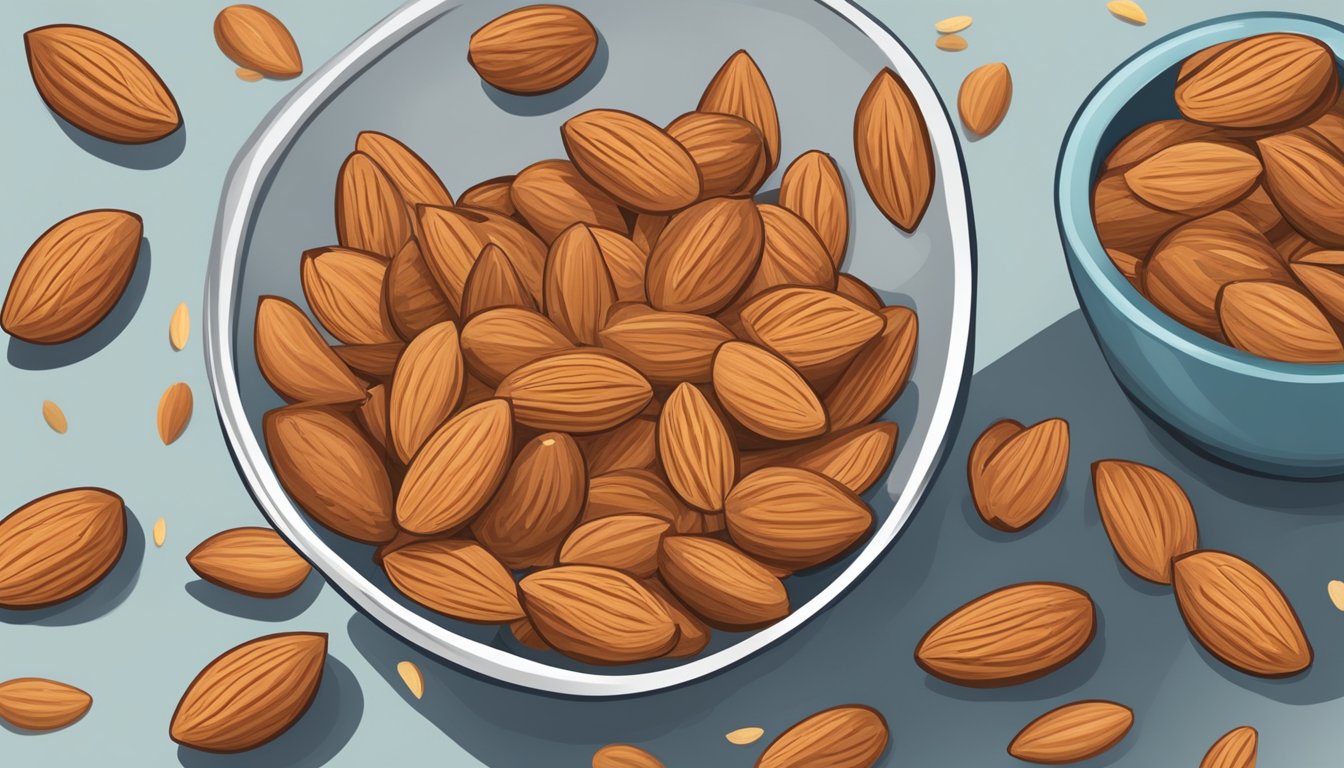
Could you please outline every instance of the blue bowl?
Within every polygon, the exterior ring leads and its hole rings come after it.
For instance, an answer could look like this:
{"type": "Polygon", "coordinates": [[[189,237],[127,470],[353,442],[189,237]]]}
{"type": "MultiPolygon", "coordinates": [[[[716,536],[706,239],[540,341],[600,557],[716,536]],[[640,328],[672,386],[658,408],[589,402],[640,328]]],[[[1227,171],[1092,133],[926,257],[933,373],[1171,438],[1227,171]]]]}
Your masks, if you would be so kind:
{"type": "Polygon", "coordinates": [[[1164,314],[1137,291],[1109,261],[1095,231],[1090,206],[1091,191],[1105,157],[1130,131],[1149,121],[1180,116],[1172,96],[1179,64],[1189,55],[1220,42],[1271,32],[1299,33],[1320,39],[1340,55],[1344,50],[1344,27],[1321,19],[1291,14],[1249,13],[1216,19],[1183,29],[1148,46],[1105,78],[1081,106],[1065,137],[1055,180],[1057,217],[1069,269],[1081,307],[1114,375],[1129,395],[1186,442],[1229,463],[1261,473],[1299,477],[1322,477],[1344,474],[1344,365],[1315,365],[1284,363],[1256,357],[1202,336],[1164,314]]]}

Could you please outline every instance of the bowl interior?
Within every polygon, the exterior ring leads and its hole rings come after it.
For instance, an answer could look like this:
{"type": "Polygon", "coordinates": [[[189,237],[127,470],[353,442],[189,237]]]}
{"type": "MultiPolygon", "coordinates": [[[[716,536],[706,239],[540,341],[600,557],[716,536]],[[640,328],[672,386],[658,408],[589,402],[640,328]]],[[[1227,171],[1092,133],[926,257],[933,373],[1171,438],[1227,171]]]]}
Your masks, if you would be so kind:
{"type": "Polygon", "coordinates": [[[954,413],[968,355],[971,302],[971,239],[960,157],[945,111],[925,77],[900,46],[854,8],[810,0],[686,0],[680,3],[579,0],[569,3],[592,19],[603,40],[588,73],[554,94],[530,98],[509,96],[484,85],[466,63],[467,36],[502,10],[497,3],[420,1],[403,8],[318,72],[269,117],[237,162],[223,204],[207,300],[212,380],[235,458],[256,499],[278,529],[356,606],[403,637],[450,661],[519,685],[583,695],[620,694],[673,685],[722,668],[784,635],[833,600],[890,544],[926,487],[954,413]],[[709,649],[694,660],[661,660],[631,666],[600,668],[523,647],[503,628],[462,623],[433,613],[400,596],[371,558],[372,548],[342,538],[310,522],[282,492],[267,462],[261,432],[262,414],[283,403],[262,378],[253,356],[253,320],[259,295],[278,294],[305,305],[297,271],[300,252],[334,241],[333,192],[337,170],[361,129],[379,130],[400,138],[426,158],[453,192],[544,158],[564,156],[558,128],[568,117],[594,107],[619,107],[664,124],[695,107],[703,87],[725,59],[741,47],[749,50],[771,82],[783,129],[783,161],[761,197],[772,200],[784,167],[795,155],[814,147],[830,152],[840,165],[850,203],[850,254],[845,268],[877,289],[887,303],[915,307],[920,317],[919,352],[911,383],[885,417],[900,424],[898,456],[884,479],[866,495],[880,523],[869,543],[836,563],[786,581],[795,613],[776,626],[754,633],[717,632],[709,649]],[[907,236],[888,223],[868,199],[855,166],[852,145],[852,112],[874,73],[890,65],[908,81],[927,116],[937,157],[938,181],[930,207],[917,233],[907,236]]]}

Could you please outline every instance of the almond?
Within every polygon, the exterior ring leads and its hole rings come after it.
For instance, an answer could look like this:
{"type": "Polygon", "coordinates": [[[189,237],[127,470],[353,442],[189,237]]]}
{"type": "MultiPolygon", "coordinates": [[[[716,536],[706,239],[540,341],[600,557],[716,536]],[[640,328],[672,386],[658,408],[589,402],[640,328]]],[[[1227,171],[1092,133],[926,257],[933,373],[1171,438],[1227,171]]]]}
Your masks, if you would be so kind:
{"type": "Polygon", "coordinates": [[[380,457],[375,449],[348,418],[324,407],[294,406],[268,412],[262,422],[272,466],[281,484],[299,506],[321,524],[345,537],[368,543],[388,541],[395,533],[391,483],[380,457]]]}
{"type": "Polygon", "coordinates": [[[711,313],[725,307],[749,280],[760,262],[764,240],[763,224],[755,204],[748,199],[710,198],[673,216],[653,247],[647,267],[646,288],[649,301],[655,308],[672,311],[711,313]]]}
{"type": "Polygon", "coordinates": [[[412,235],[411,223],[404,201],[393,182],[370,156],[358,151],[350,154],[339,171],[336,195],[336,226],[338,241],[342,246],[376,254],[386,259],[392,259],[405,245],[412,235]]]}
{"type": "Polygon", "coordinates": [[[1222,331],[1232,346],[1265,358],[1295,363],[1331,363],[1344,362],[1344,344],[1326,317],[1312,300],[1291,286],[1265,281],[1248,281],[1228,284],[1219,294],[1217,308],[1222,331]]]}
{"type": "Polygon", "coordinates": [[[648,515],[673,523],[676,532],[683,533],[690,516],[699,517],[699,512],[684,513],[682,504],[659,475],[647,469],[621,469],[595,476],[589,482],[587,500],[584,507],[582,521],[587,522],[615,515],[628,514],[648,515]]]}
{"type": "Polygon", "coordinates": [[[575,526],[584,507],[588,484],[583,455],[573,438],[563,433],[550,432],[542,434],[526,443],[513,462],[498,491],[472,523],[471,529],[476,538],[507,566],[516,569],[554,565],[559,548],[566,535],[575,526]]]}
{"type": "Polygon", "coordinates": [[[1258,732],[1253,727],[1241,726],[1230,731],[1221,737],[1214,743],[1201,761],[1199,768],[1255,768],[1258,749],[1258,732]]]}
{"type": "Polygon", "coordinates": [[[583,224],[575,224],[559,235],[552,245],[547,259],[543,289],[545,310],[558,329],[574,342],[590,346],[599,344],[598,332],[605,323],[608,309],[616,300],[616,292],[599,246],[589,227],[583,224]]]}
{"type": "Polygon", "coordinates": [[[1259,159],[1252,153],[1238,146],[1206,141],[1189,141],[1160,151],[1124,172],[1124,177],[1131,190],[1145,203],[1164,209],[1193,216],[1209,213],[1237,201],[1257,185],[1262,169],[1259,159]]]}
{"type": "Polygon", "coordinates": [[[648,578],[658,570],[659,543],[670,526],[669,521],[652,516],[639,514],[618,514],[587,521],[571,532],[559,551],[559,563],[565,565],[586,565],[607,567],[622,571],[638,578],[648,578]]]}
{"type": "Polygon", "coordinates": [[[154,69],[133,50],[120,41],[100,31],[77,25],[51,25],[30,30],[23,35],[28,65],[38,93],[52,111],[81,130],[100,138],[126,144],[141,144],[157,140],[174,132],[182,123],[176,101],[154,69]]]}
{"type": "Polygon", "coordinates": [[[968,46],[967,40],[962,36],[958,34],[949,34],[945,35],[940,35],[935,41],[935,45],[938,49],[951,52],[955,52],[965,50],[968,46]]]}
{"type": "Polygon", "coordinates": [[[1104,171],[1111,171],[1128,167],[1145,159],[1168,147],[1207,136],[1213,132],[1213,128],[1181,119],[1166,119],[1148,123],[1136,129],[1117,144],[1107,157],[1102,166],[1104,171]]]}
{"type": "Polygon", "coordinates": [[[1344,153],[1344,112],[1337,111],[1325,115],[1309,125],[1310,130],[1316,133],[1339,153],[1344,153]]]}
{"type": "Polygon", "coordinates": [[[7,609],[33,609],[57,604],[84,592],[102,579],[116,565],[123,552],[127,522],[122,499],[112,492],[97,488],[75,488],[52,493],[29,502],[0,521],[0,607],[7,609]]]}
{"type": "Polygon", "coordinates": [[[537,310],[536,303],[505,253],[495,244],[487,244],[482,250],[471,269],[465,282],[460,310],[463,317],[469,319],[484,311],[500,307],[519,307],[531,310],[537,310]]]}
{"type": "Polygon", "coordinates": [[[524,577],[519,585],[529,617],[544,640],[565,654],[589,663],[606,664],[630,662],[656,658],[665,654],[675,646],[679,632],[676,624],[662,603],[630,576],[609,568],[574,565],[541,570],[524,577]]]}
{"type": "Polygon", "coordinates": [[[656,420],[649,418],[635,418],[607,431],[584,436],[579,440],[590,477],[624,469],[647,469],[655,466],[658,462],[656,440],[656,420]]]}
{"type": "Polygon", "coordinates": [[[387,378],[393,375],[397,363],[406,348],[406,343],[399,341],[379,344],[343,345],[330,347],[336,356],[352,370],[370,378],[387,378]]]}
{"type": "Polygon", "coordinates": [[[170,344],[175,350],[180,351],[186,346],[190,333],[190,313],[187,303],[181,302],[175,309],[170,319],[169,332],[170,344]]]}
{"type": "Polygon", "coordinates": [[[752,195],[764,179],[770,162],[763,135],[751,122],[730,114],[703,112],[690,112],[679,117],[667,126],[667,133],[684,147],[691,156],[702,177],[702,197],[752,195]]]}
{"type": "Polygon", "coordinates": [[[837,293],[864,307],[874,311],[882,310],[884,304],[880,296],[869,286],[861,280],[846,273],[839,273],[836,288],[837,293]]]}
{"type": "Polygon", "coordinates": [[[11,679],[0,683],[0,718],[17,727],[30,731],[47,731],[62,728],[72,724],[84,716],[92,706],[92,697],[83,690],[61,682],[41,678],[30,677],[11,679]]]}
{"type": "Polygon", "coordinates": [[[543,274],[548,252],[547,244],[530,230],[509,216],[486,210],[469,211],[460,209],[464,214],[470,214],[470,222],[485,242],[497,245],[509,259],[536,302],[541,303],[543,274]]]}
{"type": "Polygon", "coordinates": [[[962,82],[958,95],[958,110],[962,121],[968,131],[978,136],[984,136],[992,132],[1006,116],[1012,97],[1012,79],[1008,67],[1001,61],[980,66],[970,72],[962,82]]]}
{"type": "Polygon", "coordinates": [[[191,388],[184,382],[176,382],[168,387],[162,395],[158,405],[156,420],[157,432],[162,442],[167,446],[177,440],[185,430],[191,418],[193,403],[191,388]]]}
{"type": "Polygon", "coordinates": [[[1243,280],[1268,280],[1290,282],[1291,278],[1274,249],[1263,236],[1243,219],[1228,211],[1221,211],[1183,225],[1169,234],[1156,247],[1144,270],[1143,286],[1148,297],[1158,308],[1190,328],[1215,338],[1222,338],[1216,307],[1219,290],[1228,283],[1243,280]]]}
{"type": "Polygon", "coordinates": [[[298,555],[273,529],[255,527],[242,527],[223,531],[204,540],[187,555],[186,559],[192,570],[205,580],[220,587],[251,596],[265,598],[281,597],[299,588],[312,572],[308,562],[298,555]]]}
{"type": "Polygon", "coordinates": [[[481,182],[462,192],[458,199],[458,205],[469,208],[493,211],[506,216],[513,216],[517,211],[511,198],[511,186],[516,176],[501,176],[481,182]]]}
{"type": "Polygon", "coordinates": [[[496,389],[497,396],[509,400],[519,423],[535,428],[578,433],[590,433],[609,429],[637,415],[652,398],[652,387],[637,371],[621,361],[600,352],[575,350],[553,354],[523,365],[507,375],[496,389]]]}
{"type": "Polygon", "coordinates": [[[0,324],[7,333],[30,343],[50,344],[68,341],[86,333],[101,321],[118,302],[136,267],[141,240],[142,224],[139,215],[119,210],[92,210],[73,215],[52,226],[29,247],[14,273],[0,315],[0,324]]]}
{"type": "Polygon", "coordinates": [[[723,509],[724,501],[736,478],[736,462],[734,445],[722,421],[701,392],[689,383],[681,383],[668,398],[660,414],[658,426],[658,445],[660,457],[671,486],[681,498],[702,511],[716,512],[723,509]]]}
{"type": "Polygon", "coordinates": [[[301,279],[305,298],[319,321],[334,336],[346,344],[381,344],[400,340],[387,311],[383,289],[388,267],[388,259],[344,248],[318,248],[305,252],[301,260],[301,279]]]}
{"type": "Polygon", "coordinates": [[[827,431],[829,419],[819,399],[799,372],[782,359],[759,347],[745,342],[729,341],[720,346],[713,356],[712,375],[715,395],[722,406],[736,421],[754,433],[771,440],[788,441],[815,437],[827,431]]]}
{"type": "Polygon", "coordinates": [[[782,583],[762,565],[727,543],[706,537],[677,535],[663,537],[660,558],[661,575],[675,595],[712,626],[735,631],[755,628],[771,624],[787,615],[790,609],[788,595],[782,583]]]}
{"type": "Polygon", "coordinates": [[[1031,427],[1008,434],[1003,421],[993,426],[980,439],[1000,443],[992,450],[973,448],[970,478],[973,500],[980,515],[989,525],[1004,531],[1018,531],[1031,524],[1041,515],[1058,493],[1067,469],[1070,442],[1068,422],[1055,418],[1045,420],[1031,427]]]}
{"type": "Polygon", "coordinates": [[[773,467],[759,470],[741,480],[728,495],[725,505],[727,527],[734,543],[763,562],[795,570],[810,568],[829,562],[843,554],[868,533],[873,524],[873,515],[864,502],[848,489],[833,480],[810,470],[791,467],[773,467]]]}
{"type": "Polygon", "coordinates": [[[44,420],[51,429],[58,434],[62,434],[66,433],[68,426],[67,418],[59,405],[52,401],[48,400],[44,400],[41,407],[42,416],[44,420]]]}
{"type": "Polygon", "coordinates": [[[645,284],[648,254],[627,237],[615,231],[593,227],[592,233],[597,242],[613,284],[618,301],[631,301],[642,302],[646,301],[645,284]]]}
{"type": "Polygon", "coordinates": [[[400,592],[419,604],[442,614],[465,621],[488,623],[508,622],[522,617],[523,613],[513,579],[506,567],[484,548],[475,542],[451,540],[435,540],[412,543],[386,554],[382,564],[391,582],[400,592]]]}
{"type": "Polygon", "coordinates": [[[366,399],[365,387],[331,349],[301,310],[289,300],[275,296],[263,296],[259,299],[254,332],[254,344],[258,365],[266,381],[283,397],[292,402],[341,405],[356,404],[366,399]]]}
{"type": "Polygon", "coordinates": [[[634,367],[655,385],[674,385],[680,382],[705,383],[711,380],[711,366],[716,348],[734,338],[731,332],[715,319],[695,314],[654,310],[619,319],[603,328],[598,335],[602,346],[610,350],[634,367]]]}
{"type": "Polygon", "coordinates": [[[1337,321],[1344,321],[1344,251],[1318,251],[1298,257],[1290,266],[1294,275],[1310,293],[1327,313],[1337,321]]]}
{"type": "Polygon", "coordinates": [[[888,409],[904,389],[914,363],[918,334],[918,321],[915,313],[906,307],[885,307],[878,313],[886,322],[880,334],[861,349],[823,400],[833,431],[872,421],[888,409]]]}
{"type": "Polygon", "coordinates": [[[462,299],[468,277],[480,253],[490,241],[480,230],[483,218],[472,212],[463,209],[422,206],[417,209],[418,234],[425,263],[455,315],[462,316],[462,299]]]}
{"type": "Polygon", "coordinates": [[[569,83],[587,68],[597,48],[598,42],[596,30],[586,17],[571,8],[557,5],[533,5],[508,12],[485,25],[472,34],[468,46],[468,62],[488,84],[509,93],[532,95],[553,91],[569,83]]]}
{"type": "Polygon", "coordinates": [[[1185,59],[1178,71],[1178,81],[1183,80],[1205,65],[1213,58],[1223,51],[1239,42],[1236,38],[1235,39],[1211,45],[1192,54],[1185,59]]]}
{"type": "Polygon", "coordinates": [[[742,304],[769,289],[785,285],[822,288],[829,291],[835,289],[837,276],[827,249],[811,226],[796,214],[780,206],[761,204],[758,208],[763,224],[764,241],[760,265],[738,300],[742,304]]]}
{"type": "Polygon", "coordinates": [[[1270,195],[1293,227],[1312,240],[1326,247],[1344,248],[1344,224],[1338,212],[1344,207],[1344,154],[1315,132],[1305,129],[1261,139],[1257,144],[1264,161],[1266,185],[1270,195]]]}
{"type": "Polygon", "coordinates": [[[544,316],[531,310],[515,307],[490,309],[473,317],[463,329],[461,339],[464,356],[472,372],[488,383],[497,384],[510,374],[522,367],[549,355],[574,349],[574,345],[544,316]]]}
{"type": "Polygon", "coordinates": [[[767,156],[767,165],[763,177],[768,175],[780,161],[780,127],[774,99],[767,82],[755,61],[745,50],[739,50],[729,57],[708,84],[697,107],[700,112],[729,114],[743,119],[755,126],[763,138],[767,156]]]}
{"type": "Polygon", "coordinates": [[[285,732],[301,718],[312,702],[321,682],[326,659],[327,637],[325,633],[297,632],[265,636],[240,645],[222,654],[203,669],[190,684],[176,708],[170,726],[170,738],[185,746],[209,752],[232,753],[256,748],[285,732]]]}
{"type": "Polygon", "coordinates": [[[856,111],[854,129],[856,159],[861,177],[873,201],[886,217],[902,230],[913,233],[931,202],[935,177],[934,156],[926,124],[917,103],[903,80],[888,68],[878,73],[862,97],[856,111]]]}
{"type": "Polygon", "coordinates": [[[429,438],[410,464],[396,500],[396,521],[401,528],[412,533],[427,535],[452,532],[466,523],[480,511],[499,487],[507,471],[512,450],[511,409],[507,401],[491,399],[462,411],[443,424],[429,438]]]}
{"type": "Polygon", "coordinates": [[[392,259],[388,266],[384,288],[387,311],[394,326],[403,338],[410,339],[426,328],[441,322],[455,319],[456,315],[447,298],[439,288],[417,242],[411,239],[392,259]]]}
{"type": "Polygon", "coordinates": [[[390,434],[396,454],[402,463],[408,463],[425,442],[456,409],[460,401],[463,387],[464,367],[456,324],[448,321],[427,329],[409,343],[397,364],[390,388],[388,418],[390,434]]]}
{"type": "Polygon", "coordinates": [[[858,351],[884,331],[884,320],[881,314],[870,311],[837,294],[815,288],[783,286],[759,295],[743,308],[741,318],[746,334],[751,340],[770,349],[796,368],[812,382],[842,371],[858,351]]]}
{"type": "Polygon", "coordinates": [[[1182,74],[1175,88],[1176,104],[1186,118],[1196,122],[1226,128],[1270,131],[1275,127],[1300,121],[1309,122],[1328,110],[1337,95],[1338,79],[1334,56],[1328,47],[1318,40],[1297,34],[1273,33],[1249,37],[1222,48],[1200,66],[1182,74]]]}
{"type": "Polygon", "coordinates": [[[1228,207],[1229,211],[1236,214],[1263,233],[1268,233],[1279,228],[1283,221],[1282,215],[1278,208],[1265,190],[1263,184],[1257,184],[1250,193],[1234,204],[1228,207]]]}
{"type": "Polygon", "coordinates": [[[1080,654],[1092,640],[1096,629],[1095,609],[1087,593],[1069,585],[1035,582],[1005,587],[977,598],[942,619],[922,638],[915,651],[916,662],[930,674],[951,683],[980,688],[1011,685],[1039,678],[1063,666],[1080,654]]]}
{"type": "Polygon", "coordinates": [[[416,205],[453,206],[452,196],[430,165],[410,148],[392,136],[374,131],[363,131],[356,137],[355,150],[371,158],[386,175],[396,189],[407,206],[409,217],[414,218],[416,205]]]}
{"type": "Polygon", "coordinates": [[[1102,177],[1095,188],[1093,198],[1093,214],[1098,236],[1104,247],[1132,254],[1141,260],[1147,258],[1156,243],[1168,232],[1188,219],[1186,215],[1161,210],[1146,204],[1131,191],[1121,172],[1115,172],[1102,177]]]}
{"type": "Polygon", "coordinates": [[[849,215],[846,192],[834,160],[827,154],[817,150],[811,150],[799,156],[786,170],[781,181],[779,200],[781,206],[792,211],[811,226],[827,250],[833,267],[838,269],[844,261],[848,241],[849,215]]]}
{"type": "Polygon", "coordinates": [[[1252,564],[1230,554],[1202,549],[1176,558],[1173,565],[1173,587],[1178,606],[1189,630],[1210,653],[1227,664],[1248,674],[1266,677],[1282,677],[1297,674],[1312,664],[1313,652],[1292,606],[1271,579],[1252,564]]]}
{"type": "Polygon", "coordinates": [[[1148,22],[1147,14],[1138,3],[1133,0],[1112,0],[1106,4],[1108,10],[1119,19],[1135,25],[1144,25],[1148,22]]]}
{"type": "Polygon", "coordinates": [[[560,130],[566,151],[578,170],[590,181],[624,206],[641,212],[662,213],[678,210],[696,201],[701,195],[701,179],[694,161],[683,146],[661,129],[636,115],[615,110],[590,110],[567,120],[560,130]]]}
{"type": "Polygon", "coordinates": [[[283,79],[297,77],[303,70],[299,49],[289,31],[282,22],[266,11],[254,5],[230,5],[219,12],[214,21],[214,37],[221,51],[236,64],[272,78],[283,79]]]}
{"type": "Polygon", "coordinates": [[[513,180],[510,187],[510,199],[515,209],[545,242],[550,243],[571,224],[578,223],[624,231],[626,226],[619,207],[614,200],[579,174],[572,163],[564,160],[545,160],[522,169],[513,180]]]}
{"type": "Polygon", "coordinates": [[[830,768],[869,768],[875,765],[886,749],[890,739],[887,721],[876,709],[862,705],[845,705],[831,708],[807,717],[784,732],[769,745],[756,763],[756,768],[804,768],[808,766],[826,766],[830,768]]]}
{"type": "Polygon", "coordinates": [[[610,744],[601,748],[593,755],[592,764],[593,768],[664,768],[664,764],[646,751],[635,746],[627,744],[610,744]]]}
{"type": "Polygon", "coordinates": [[[1128,461],[1104,460],[1092,464],[1095,497],[1102,520],[1116,553],[1129,569],[1142,578],[1161,584],[1171,584],[1171,560],[1198,547],[1198,530],[1194,511],[1185,493],[1173,479],[1154,468],[1128,461]]]}
{"type": "Polygon", "coordinates": [[[1046,764],[1072,763],[1092,758],[1109,750],[1123,739],[1133,725],[1133,711],[1127,707],[1108,701],[1093,700],[1070,703],[1045,713],[1027,725],[1015,737],[1007,749],[1010,755],[1024,761],[1046,764]]]}
{"type": "Polygon", "coordinates": [[[855,494],[861,494],[874,485],[885,473],[894,455],[898,434],[897,424],[889,422],[879,422],[871,424],[860,425],[836,432],[796,446],[745,453],[741,456],[741,470],[744,475],[769,466],[787,466],[810,470],[838,482],[855,494]]]}

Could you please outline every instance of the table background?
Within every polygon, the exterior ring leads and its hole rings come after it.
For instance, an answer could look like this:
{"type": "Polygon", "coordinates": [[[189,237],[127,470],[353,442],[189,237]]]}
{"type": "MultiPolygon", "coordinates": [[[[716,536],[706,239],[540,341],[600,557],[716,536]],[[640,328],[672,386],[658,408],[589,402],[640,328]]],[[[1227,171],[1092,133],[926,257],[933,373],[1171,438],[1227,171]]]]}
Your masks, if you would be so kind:
{"type": "MultiPolygon", "coordinates": [[[[961,434],[935,489],[888,556],[843,602],[767,653],[710,680],[671,692],[615,702],[580,702],[510,690],[430,661],[369,623],[315,577],[284,601],[264,602],[235,596],[198,581],[182,558],[198,541],[223,528],[262,522],[233,468],[211,408],[200,343],[201,292],[219,191],[237,148],[292,83],[239,81],[212,41],[211,20],[224,2],[45,0],[6,6],[0,25],[0,103],[7,105],[0,162],[0,275],[9,275],[32,240],[51,223],[84,208],[122,207],[142,214],[149,243],[130,289],[111,317],[73,350],[39,350],[9,343],[0,375],[0,512],[62,486],[105,485],[124,495],[134,519],[124,560],[105,582],[71,604],[33,613],[0,612],[0,677],[43,675],[81,685],[96,698],[90,715],[64,732],[39,736],[0,731],[6,765],[355,765],[428,758],[443,766],[585,765],[595,746],[612,741],[641,742],[671,766],[750,766],[761,747],[730,747],[721,734],[744,725],[761,725],[771,735],[820,707],[853,701],[877,705],[892,723],[893,747],[885,765],[1008,765],[1003,747],[1019,726],[1050,707],[1077,698],[1110,697],[1136,708],[1136,732],[1093,765],[1193,765],[1219,733],[1244,722],[1261,728],[1263,765],[1325,766],[1339,763],[1333,737],[1344,690],[1344,621],[1325,599],[1324,583],[1338,575],[1341,483],[1291,483],[1247,477],[1195,457],[1136,412],[1115,386],[1077,312],[1056,234],[1051,188],[1057,151],[1070,117],[1100,77],[1149,41],[1200,19],[1261,8],[1340,17],[1337,1],[1146,0],[1150,25],[1136,28],[1111,18],[1100,0],[865,2],[914,51],[949,105],[965,73],[986,61],[1007,61],[1016,82],[1012,110],[993,136],[964,143],[976,220],[980,263],[976,371],[961,434]],[[1164,467],[1186,486],[1200,514],[1204,544],[1244,554],[1274,575],[1297,606],[1319,655],[1310,673],[1288,682],[1263,681],[1229,671],[1189,641],[1167,590],[1140,583],[1115,562],[1098,521],[1087,480],[1088,463],[1108,455],[1139,459],[1164,467]],[[1068,580],[1092,592],[1102,616],[1098,638],[1079,661],[1039,682],[994,692],[964,690],[932,681],[909,660],[921,632],[951,608],[994,587],[1026,579],[1068,580]],[[233,758],[181,751],[167,738],[167,723],[186,682],[217,653],[258,635],[289,629],[330,632],[331,658],[317,704],[295,729],[261,751],[233,758]],[[187,130],[146,151],[117,151],[57,123],[37,97],[27,73],[21,38],[26,29],[62,21],[98,27],[128,42],[151,61],[177,96],[187,130]],[[992,532],[974,517],[960,469],[975,433],[999,416],[1031,421],[1056,414],[1073,423],[1074,459],[1065,490],[1041,523],[1017,538],[992,532]],[[180,379],[196,391],[196,420],[176,444],[164,448],[154,432],[159,393],[180,379]],[[966,52],[935,50],[934,20],[963,12],[975,16],[966,52]],[[167,319],[179,301],[190,303],[195,328],[187,350],[174,353],[167,343],[167,319]],[[400,659],[416,660],[427,676],[424,700],[410,698],[394,672],[400,659]],[[40,420],[42,399],[59,402],[70,420],[69,434],[55,435],[40,420]],[[167,518],[167,541],[160,550],[146,539],[160,516],[167,518]]],[[[264,4],[291,28],[310,71],[397,6],[371,0],[273,0],[264,4]]]]}

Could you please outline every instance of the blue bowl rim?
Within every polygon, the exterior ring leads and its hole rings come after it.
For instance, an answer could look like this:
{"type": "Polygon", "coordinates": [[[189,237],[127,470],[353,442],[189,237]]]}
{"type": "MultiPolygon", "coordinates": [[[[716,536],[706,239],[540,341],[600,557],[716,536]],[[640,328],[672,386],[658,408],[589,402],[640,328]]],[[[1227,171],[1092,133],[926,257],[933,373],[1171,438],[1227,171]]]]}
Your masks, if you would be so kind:
{"type": "Polygon", "coordinates": [[[1095,231],[1091,211],[1091,172],[1099,138],[1119,110],[1108,108],[1115,91],[1141,75],[1146,83],[1185,57],[1206,46],[1248,35],[1280,31],[1312,35],[1312,26],[1341,42],[1335,47],[1337,60],[1344,49],[1344,25],[1314,16],[1283,12],[1249,12],[1224,16],[1189,25],[1150,43],[1111,71],[1084,100],[1065,133],[1056,170],[1056,215],[1076,291],[1079,278],[1075,263],[1111,304],[1144,333],[1180,352],[1207,364],[1250,377],[1293,383],[1344,383],[1344,364],[1289,363],[1262,358],[1205,337],[1166,315],[1135,289],[1111,263],[1095,231]],[[1247,30],[1244,22],[1260,22],[1255,30],[1247,30]],[[1197,40],[1200,47],[1188,47],[1197,40]]]}

